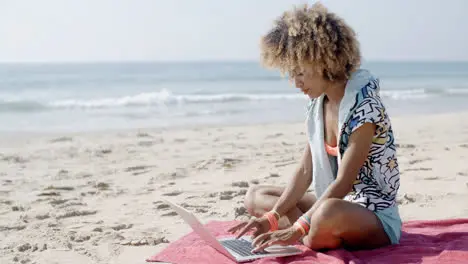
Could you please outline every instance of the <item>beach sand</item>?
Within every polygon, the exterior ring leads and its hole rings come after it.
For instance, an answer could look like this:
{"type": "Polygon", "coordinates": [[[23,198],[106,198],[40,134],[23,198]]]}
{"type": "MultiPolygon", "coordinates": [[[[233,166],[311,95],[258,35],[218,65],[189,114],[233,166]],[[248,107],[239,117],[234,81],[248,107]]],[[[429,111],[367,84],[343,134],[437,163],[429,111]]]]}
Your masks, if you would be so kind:
{"type": "MultiPolygon", "coordinates": [[[[169,198],[193,211],[204,221],[241,219],[245,213],[243,198],[248,187],[257,184],[285,185],[296,167],[306,142],[304,123],[227,127],[215,127],[163,130],[154,129],[65,134],[4,134],[0,140],[0,263],[80,263],[145,263],[146,258],[192,230],[161,201],[162,197],[169,198]]],[[[397,143],[401,175],[401,187],[398,200],[403,220],[468,217],[468,113],[392,118],[397,143]]]]}

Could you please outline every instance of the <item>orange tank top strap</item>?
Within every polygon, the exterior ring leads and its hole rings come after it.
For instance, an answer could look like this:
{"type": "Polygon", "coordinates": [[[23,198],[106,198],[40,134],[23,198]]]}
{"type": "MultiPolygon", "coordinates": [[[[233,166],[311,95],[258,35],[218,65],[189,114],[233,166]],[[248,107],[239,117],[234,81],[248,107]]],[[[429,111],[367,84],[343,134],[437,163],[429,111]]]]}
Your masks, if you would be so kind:
{"type": "Polygon", "coordinates": [[[325,148],[327,153],[330,155],[334,156],[338,156],[338,146],[333,147],[329,145],[326,142],[325,144],[325,148]]]}

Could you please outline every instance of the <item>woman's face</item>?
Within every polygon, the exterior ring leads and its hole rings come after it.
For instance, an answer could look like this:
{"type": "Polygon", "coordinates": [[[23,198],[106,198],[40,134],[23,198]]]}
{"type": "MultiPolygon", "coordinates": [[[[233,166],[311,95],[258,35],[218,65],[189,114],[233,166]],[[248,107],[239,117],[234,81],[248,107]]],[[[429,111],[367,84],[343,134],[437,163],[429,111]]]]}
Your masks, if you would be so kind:
{"type": "Polygon", "coordinates": [[[295,86],[300,89],[303,93],[313,99],[318,97],[324,93],[326,85],[326,81],[320,75],[313,71],[312,67],[307,66],[303,69],[295,72],[295,79],[294,77],[295,86]]]}

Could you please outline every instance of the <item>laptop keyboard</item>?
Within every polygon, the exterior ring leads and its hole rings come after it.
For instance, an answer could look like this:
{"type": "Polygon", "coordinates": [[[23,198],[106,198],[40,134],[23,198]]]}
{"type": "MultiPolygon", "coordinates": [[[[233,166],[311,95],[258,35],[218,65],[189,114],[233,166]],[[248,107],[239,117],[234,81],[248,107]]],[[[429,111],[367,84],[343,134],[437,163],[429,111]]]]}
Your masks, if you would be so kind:
{"type": "Polygon", "coordinates": [[[252,253],[253,248],[251,242],[244,239],[231,239],[233,240],[228,240],[220,241],[222,245],[230,249],[238,254],[243,257],[257,255],[262,255],[266,253],[267,252],[261,251],[256,253],[252,253]]]}

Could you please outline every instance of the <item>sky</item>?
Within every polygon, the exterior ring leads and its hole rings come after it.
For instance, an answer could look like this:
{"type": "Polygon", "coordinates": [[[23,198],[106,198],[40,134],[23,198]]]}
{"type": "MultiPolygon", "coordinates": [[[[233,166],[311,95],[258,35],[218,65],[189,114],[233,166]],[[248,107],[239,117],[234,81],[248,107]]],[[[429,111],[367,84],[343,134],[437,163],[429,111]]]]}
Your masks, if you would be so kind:
{"type": "MultiPolygon", "coordinates": [[[[259,39],[272,25],[274,19],[296,4],[316,2],[300,0],[70,0],[0,0],[0,62],[87,62],[110,61],[192,61],[215,60],[259,60],[259,39]]],[[[323,4],[346,20],[357,32],[365,60],[419,61],[435,60],[468,61],[468,17],[465,13],[468,9],[468,0],[448,0],[444,1],[424,0],[322,0],[323,4]]]]}

